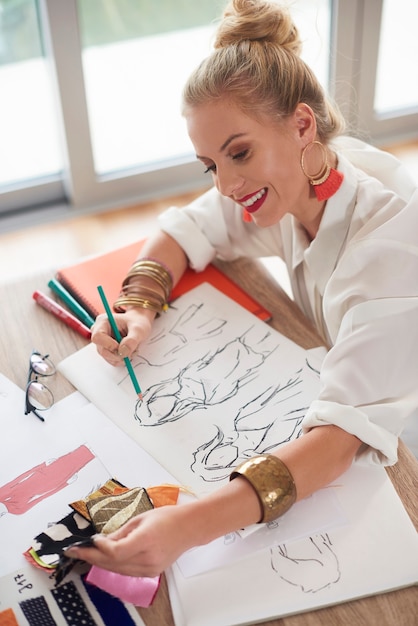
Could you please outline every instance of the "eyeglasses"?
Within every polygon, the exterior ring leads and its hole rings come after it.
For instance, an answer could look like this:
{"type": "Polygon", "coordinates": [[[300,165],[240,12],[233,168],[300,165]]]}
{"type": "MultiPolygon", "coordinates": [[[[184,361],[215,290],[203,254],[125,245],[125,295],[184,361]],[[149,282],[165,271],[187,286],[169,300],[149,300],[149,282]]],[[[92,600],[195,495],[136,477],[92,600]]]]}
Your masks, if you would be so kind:
{"type": "Polygon", "coordinates": [[[38,417],[41,421],[45,421],[44,417],[37,412],[48,409],[54,404],[54,398],[52,393],[49,388],[39,381],[40,377],[52,376],[56,371],[54,364],[48,359],[49,355],[43,355],[34,349],[29,360],[29,370],[26,388],[25,409],[25,415],[32,413],[38,417]]]}

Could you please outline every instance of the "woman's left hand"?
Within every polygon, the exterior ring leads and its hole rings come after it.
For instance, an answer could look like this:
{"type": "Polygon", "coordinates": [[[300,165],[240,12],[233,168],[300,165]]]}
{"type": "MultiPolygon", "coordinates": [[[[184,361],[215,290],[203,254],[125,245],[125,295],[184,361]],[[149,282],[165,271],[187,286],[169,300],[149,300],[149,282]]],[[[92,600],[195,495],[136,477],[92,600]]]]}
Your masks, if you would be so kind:
{"type": "Polygon", "coordinates": [[[153,577],[159,575],[169,566],[186,550],[194,545],[194,534],[192,526],[192,517],[188,513],[188,506],[168,505],[148,511],[133,518],[116,531],[108,535],[98,535],[94,537],[94,547],[77,547],[66,550],[66,556],[83,560],[91,564],[118,573],[138,577],[153,577]]]}

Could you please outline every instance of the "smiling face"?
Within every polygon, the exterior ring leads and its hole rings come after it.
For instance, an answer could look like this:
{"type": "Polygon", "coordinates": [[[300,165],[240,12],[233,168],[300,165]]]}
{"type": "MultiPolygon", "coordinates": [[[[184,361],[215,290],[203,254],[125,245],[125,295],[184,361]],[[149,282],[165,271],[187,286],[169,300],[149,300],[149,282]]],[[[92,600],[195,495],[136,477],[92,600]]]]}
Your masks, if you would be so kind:
{"type": "Polygon", "coordinates": [[[303,148],[316,137],[314,118],[310,108],[302,104],[298,106],[294,114],[282,121],[273,123],[270,118],[256,119],[245,114],[235,105],[225,101],[215,101],[187,109],[185,113],[189,135],[195,148],[197,157],[212,175],[215,185],[219,192],[245,207],[259,227],[266,227],[276,223],[287,213],[293,214],[310,231],[307,225],[319,219],[324,207],[317,201],[308,182],[301,169],[300,160],[303,148]]]}

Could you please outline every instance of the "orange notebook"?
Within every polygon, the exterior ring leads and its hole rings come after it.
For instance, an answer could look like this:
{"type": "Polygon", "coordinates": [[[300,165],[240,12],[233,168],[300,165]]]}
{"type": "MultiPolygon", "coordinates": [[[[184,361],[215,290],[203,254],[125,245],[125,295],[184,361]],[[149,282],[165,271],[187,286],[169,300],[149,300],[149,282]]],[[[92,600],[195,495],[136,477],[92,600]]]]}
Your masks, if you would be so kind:
{"type": "MultiPolygon", "coordinates": [[[[118,297],[121,285],[130,267],[135,260],[144,241],[142,240],[97,256],[91,257],[75,264],[61,269],[56,274],[56,278],[83,307],[93,318],[105,311],[97,289],[98,284],[102,286],[109,302],[113,303],[118,297]]],[[[200,273],[188,268],[172,292],[172,300],[202,283],[207,282],[264,321],[271,319],[271,313],[239,286],[212,264],[200,273]]]]}

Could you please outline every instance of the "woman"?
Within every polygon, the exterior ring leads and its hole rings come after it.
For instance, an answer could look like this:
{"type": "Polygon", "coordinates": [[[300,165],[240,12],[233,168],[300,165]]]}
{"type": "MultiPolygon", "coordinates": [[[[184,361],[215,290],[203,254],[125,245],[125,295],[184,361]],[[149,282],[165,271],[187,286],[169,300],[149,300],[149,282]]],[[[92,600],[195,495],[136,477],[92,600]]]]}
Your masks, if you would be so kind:
{"type": "Polygon", "coordinates": [[[296,301],[332,347],[322,367],[320,393],[303,420],[304,435],[235,469],[229,483],[210,496],[191,503],[157,509],[136,517],[108,538],[99,537],[93,547],[70,553],[112,571],[138,576],[155,576],[172,563],[183,551],[250,524],[277,518],[293,504],[336,479],[356,460],[390,465],[396,461],[397,439],[405,420],[418,405],[418,288],[418,197],[413,184],[406,178],[395,159],[358,141],[337,137],[343,130],[343,121],[325,97],[317,79],[299,57],[300,45],[299,35],[288,14],[276,4],[257,0],[233,0],[220,24],[214,51],[190,77],[184,91],[183,113],[198,158],[213,179],[214,188],[183,210],[172,208],[161,217],[161,232],[151,239],[126,278],[121,296],[115,304],[117,323],[124,337],[120,345],[112,338],[106,317],[100,316],[93,327],[93,340],[103,358],[117,366],[149,335],[154,316],[163,310],[173,283],[177,282],[188,264],[200,271],[217,255],[225,259],[247,256],[280,255],[287,263],[296,301]]]}

